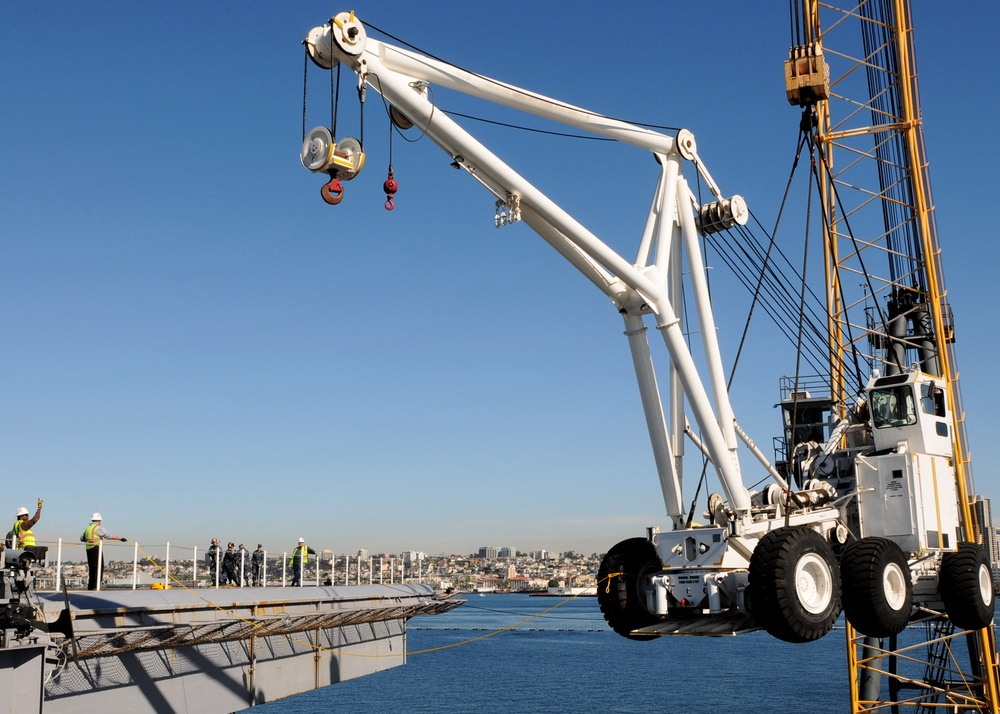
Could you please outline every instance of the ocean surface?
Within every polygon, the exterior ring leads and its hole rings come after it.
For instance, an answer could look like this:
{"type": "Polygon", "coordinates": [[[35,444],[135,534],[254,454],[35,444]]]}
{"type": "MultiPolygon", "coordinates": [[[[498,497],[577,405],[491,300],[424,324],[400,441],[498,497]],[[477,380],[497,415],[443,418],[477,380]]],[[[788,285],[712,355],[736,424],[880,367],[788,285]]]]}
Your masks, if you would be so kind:
{"type": "Polygon", "coordinates": [[[786,644],[760,632],[733,637],[666,637],[638,643],[619,636],[606,627],[595,597],[561,598],[497,594],[464,596],[468,603],[446,614],[412,618],[408,625],[408,662],[403,666],[247,710],[256,714],[310,714],[317,712],[458,714],[473,711],[527,712],[560,714],[564,712],[717,714],[721,711],[737,711],[743,714],[801,713],[841,713],[849,709],[845,635],[842,625],[817,642],[801,645],[786,644]],[[491,633],[517,625],[513,630],[491,633]]]}

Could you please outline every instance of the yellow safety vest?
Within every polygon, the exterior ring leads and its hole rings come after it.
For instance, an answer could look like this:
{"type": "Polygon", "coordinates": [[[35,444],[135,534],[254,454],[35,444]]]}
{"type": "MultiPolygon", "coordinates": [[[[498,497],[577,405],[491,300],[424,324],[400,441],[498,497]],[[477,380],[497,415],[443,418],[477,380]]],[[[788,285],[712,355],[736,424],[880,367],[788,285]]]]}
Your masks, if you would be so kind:
{"type": "Polygon", "coordinates": [[[97,546],[101,539],[96,533],[97,528],[101,526],[96,523],[91,523],[85,531],[86,548],[89,549],[97,546]]]}
{"type": "Polygon", "coordinates": [[[294,560],[297,554],[301,556],[301,560],[303,565],[308,562],[308,548],[304,545],[299,547],[298,547],[293,551],[292,560],[294,560]]]}
{"type": "Polygon", "coordinates": [[[15,548],[22,548],[25,546],[36,546],[36,540],[31,529],[23,530],[21,526],[22,521],[19,520],[15,522],[13,530],[15,537],[15,548]]]}

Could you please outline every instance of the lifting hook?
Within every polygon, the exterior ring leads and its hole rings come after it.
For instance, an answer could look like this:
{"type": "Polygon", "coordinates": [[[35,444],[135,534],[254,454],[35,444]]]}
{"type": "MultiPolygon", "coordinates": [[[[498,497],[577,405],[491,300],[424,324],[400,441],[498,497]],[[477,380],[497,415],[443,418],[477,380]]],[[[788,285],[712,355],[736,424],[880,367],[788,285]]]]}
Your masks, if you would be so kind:
{"type": "Polygon", "coordinates": [[[390,166],[387,179],[383,185],[383,189],[386,194],[385,209],[390,211],[394,209],[393,196],[398,190],[398,183],[394,178],[393,172],[390,166]]]}
{"type": "Polygon", "coordinates": [[[330,205],[336,205],[342,202],[344,190],[339,178],[332,177],[330,182],[322,186],[321,191],[321,195],[324,201],[330,205]]]}

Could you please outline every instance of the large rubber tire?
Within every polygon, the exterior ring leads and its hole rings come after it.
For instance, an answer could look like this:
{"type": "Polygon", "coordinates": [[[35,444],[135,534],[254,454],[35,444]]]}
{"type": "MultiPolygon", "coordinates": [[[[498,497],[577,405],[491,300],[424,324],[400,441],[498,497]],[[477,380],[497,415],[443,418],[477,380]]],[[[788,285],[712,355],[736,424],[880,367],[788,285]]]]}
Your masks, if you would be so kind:
{"type": "Polygon", "coordinates": [[[989,558],[984,548],[977,544],[968,542],[960,542],[956,552],[945,553],[943,557],[940,578],[940,590],[946,613],[954,624],[962,629],[975,630],[989,626],[993,619],[995,600],[991,568],[989,558]]]}
{"type": "Polygon", "coordinates": [[[618,634],[633,640],[644,640],[655,639],[656,635],[634,635],[631,631],[657,623],[659,619],[647,610],[645,603],[645,595],[639,588],[644,575],[651,571],[660,569],[661,565],[654,546],[646,538],[632,538],[619,543],[610,549],[603,559],[598,572],[597,589],[598,601],[602,613],[609,626],[618,634]]]}
{"type": "Polygon", "coordinates": [[[882,638],[900,633],[907,625],[911,613],[913,588],[906,556],[900,547],[893,541],[884,538],[868,537],[851,543],[844,551],[841,558],[842,590],[843,608],[846,616],[856,630],[869,637],[882,638]]]}
{"type": "Polygon", "coordinates": [[[841,591],[839,566],[829,543],[815,531],[804,527],[784,527],[768,533],[759,541],[750,561],[748,588],[750,611],[757,623],[773,636],[787,642],[800,643],[818,640],[830,631],[841,611],[841,591]]]}

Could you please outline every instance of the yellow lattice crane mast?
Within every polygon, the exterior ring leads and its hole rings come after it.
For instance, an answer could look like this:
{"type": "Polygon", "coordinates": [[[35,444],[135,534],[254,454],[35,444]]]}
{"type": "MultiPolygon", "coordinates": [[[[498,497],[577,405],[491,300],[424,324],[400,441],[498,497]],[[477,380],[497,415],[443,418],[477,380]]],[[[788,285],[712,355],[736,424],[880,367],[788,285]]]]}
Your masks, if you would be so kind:
{"type": "MultiPolygon", "coordinates": [[[[885,375],[898,375],[914,366],[940,380],[949,410],[956,415],[951,435],[959,528],[963,542],[981,542],[985,524],[976,523],[972,505],[975,498],[954,350],[955,332],[944,283],[922,129],[909,2],[863,2],[842,7],[809,0],[793,5],[794,41],[785,68],[788,102],[802,107],[815,149],[822,211],[833,404],[847,404],[846,375],[852,359],[879,366],[885,375]],[[851,323],[858,297],[847,293],[859,275],[866,275],[866,325],[851,323]]],[[[989,626],[956,633],[954,623],[930,604],[916,608],[908,632],[883,638],[866,636],[847,623],[852,712],[879,711],[907,706],[928,711],[999,711],[1000,687],[994,630],[989,626]]]]}

